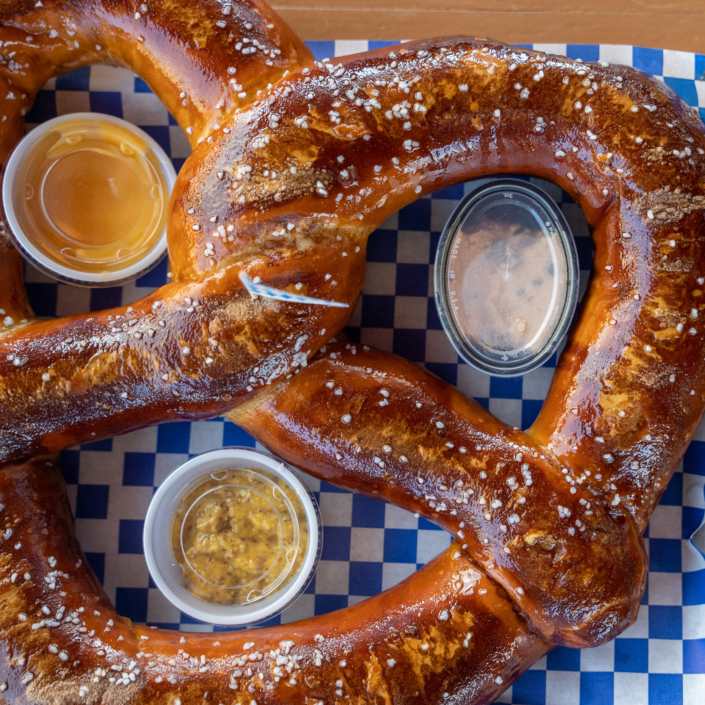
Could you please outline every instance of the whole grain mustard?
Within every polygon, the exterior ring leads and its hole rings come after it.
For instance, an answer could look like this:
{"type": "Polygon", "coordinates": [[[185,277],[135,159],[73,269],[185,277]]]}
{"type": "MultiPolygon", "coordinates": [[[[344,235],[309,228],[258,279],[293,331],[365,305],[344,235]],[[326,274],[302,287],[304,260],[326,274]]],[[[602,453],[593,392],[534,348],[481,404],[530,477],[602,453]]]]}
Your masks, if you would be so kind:
{"type": "Polygon", "coordinates": [[[231,469],[204,476],[189,487],[176,510],[172,524],[172,549],[184,586],[196,596],[209,602],[221,604],[246,604],[262,598],[288,583],[297,573],[305,556],[309,538],[305,511],[296,493],[283,479],[260,469],[231,469]]]}

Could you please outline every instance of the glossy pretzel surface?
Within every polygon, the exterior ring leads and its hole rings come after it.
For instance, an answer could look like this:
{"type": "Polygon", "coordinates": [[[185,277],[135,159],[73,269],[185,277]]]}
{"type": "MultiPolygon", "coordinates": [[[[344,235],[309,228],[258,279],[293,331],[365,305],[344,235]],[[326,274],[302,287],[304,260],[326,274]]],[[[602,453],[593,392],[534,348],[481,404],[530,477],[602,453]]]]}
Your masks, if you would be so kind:
{"type": "Polygon", "coordinates": [[[0,147],[5,158],[21,134],[23,113],[47,77],[100,59],[122,63],[143,76],[175,115],[195,146],[172,195],[168,234],[174,282],[129,307],[46,322],[34,321],[21,285],[19,258],[3,240],[0,357],[1,488],[5,537],[0,558],[3,606],[0,641],[7,656],[0,692],[8,701],[51,702],[345,702],[489,702],[553,644],[590,647],[613,637],[634,620],[647,573],[641,534],[703,411],[702,259],[703,125],[671,91],[631,69],[579,62],[466,37],[412,43],[325,63],[311,61],[306,49],[261,2],[161,3],[79,2],[10,3],[2,8],[2,128],[0,147]],[[441,524],[459,539],[447,553],[389,592],[343,611],[301,623],[241,634],[187,636],[135,626],[117,617],[80,555],[67,506],[56,470],[34,456],[165,420],[226,412],[278,454],[323,478],[403,505],[441,524]],[[554,180],[578,200],[595,232],[594,277],[538,421],[525,433],[507,427],[448,385],[397,357],[349,343],[324,344],[344,325],[349,310],[250,298],[239,279],[241,271],[276,288],[354,304],[363,282],[366,238],[388,215],[431,190],[488,173],[529,173],[554,180]]]}

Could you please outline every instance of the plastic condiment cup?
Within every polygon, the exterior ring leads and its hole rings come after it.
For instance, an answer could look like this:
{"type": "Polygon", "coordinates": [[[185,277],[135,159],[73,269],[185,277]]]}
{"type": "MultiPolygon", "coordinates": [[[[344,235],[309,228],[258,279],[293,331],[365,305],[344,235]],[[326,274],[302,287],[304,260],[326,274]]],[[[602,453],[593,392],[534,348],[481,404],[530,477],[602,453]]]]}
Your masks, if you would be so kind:
{"type": "MultiPolygon", "coordinates": [[[[155,140],[143,130],[128,122],[110,115],[95,113],[71,113],[47,121],[32,129],[16,146],[5,167],[3,175],[2,197],[9,233],[22,255],[34,266],[51,277],[73,285],[94,287],[115,286],[135,279],[155,267],[163,258],[167,251],[166,218],[165,213],[176,178],[176,172],[168,156],[155,140]],[[153,231],[151,237],[153,241],[138,260],[124,266],[100,271],[84,271],[77,267],[67,266],[49,256],[25,233],[18,217],[16,199],[21,197],[14,186],[27,159],[38,157],[43,153],[35,151],[43,148],[44,140],[53,132],[70,129],[70,123],[81,121],[92,124],[106,123],[124,131],[134,144],[141,145],[152,169],[159,170],[167,191],[162,194],[163,226],[159,232],[153,231]]],[[[43,196],[39,196],[47,222],[52,223],[43,202],[43,196]]],[[[40,188],[45,188],[46,176],[40,188]]],[[[57,225],[51,226],[61,232],[57,225]]]]}
{"type": "Polygon", "coordinates": [[[274,617],[294,602],[304,591],[313,577],[320,559],[322,544],[322,530],[318,505],[314,496],[299,475],[292,467],[268,453],[243,447],[228,447],[199,455],[186,462],[169,475],[156,492],[147,511],[143,536],[145,557],[149,571],[158,588],[175,607],[192,617],[205,622],[221,625],[252,625],[274,617]],[[209,602],[196,596],[182,583],[172,544],[172,526],[175,514],[185,495],[200,480],[207,480],[215,473],[218,478],[223,471],[240,469],[264,472],[283,481],[293,492],[301,503],[308,527],[308,541],[299,570],[278,588],[266,596],[249,603],[226,605],[209,602]]]}
{"type": "Polygon", "coordinates": [[[579,273],[577,253],[573,237],[562,213],[547,193],[532,184],[516,179],[501,179],[482,185],[461,200],[442,231],[435,261],[434,294],[441,323],[453,346],[463,359],[478,370],[495,376],[520,376],[544,364],[557,350],[569,329],[578,299],[579,273]]]}

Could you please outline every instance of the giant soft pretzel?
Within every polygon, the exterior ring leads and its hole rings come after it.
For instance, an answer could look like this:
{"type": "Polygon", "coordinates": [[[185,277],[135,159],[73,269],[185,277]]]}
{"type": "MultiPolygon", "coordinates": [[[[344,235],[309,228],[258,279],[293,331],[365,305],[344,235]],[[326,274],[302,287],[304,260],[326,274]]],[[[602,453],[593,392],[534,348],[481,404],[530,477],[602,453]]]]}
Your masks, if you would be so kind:
{"type": "Polygon", "coordinates": [[[634,620],[647,573],[641,534],[703,411],[703,223],[703,125],[671,91],[631,69],[579,62],[466,37],[412,43],[330,62],[314,62],[303,45],[260,0],[222,1],[10,0],[1,6],[0,153],[4,160],[22,133],[23,117],[43,82],[62,71],[101,60],[122,63],[146,78],[186,131],[195,149],[182,170],[172,200],[168,234],[174,282],[130,307],[46,322],[35,321],[23,292],[18,255],[0,238],[0,392],[2,540],[0,547],[0,699],[38,703],[308,703],[489,702],[554,644],[590,647],[614,637],[634,620]],[[201,417],[226,412],[274,451],[320,477],[397,503],[439,522],[459,539],[447,552],[396,588],[352,608],[299,623],[243,633],[187,635],[137,626],[117,616],[80,553],[59,473],[47,455],[71,445],[169,419],[201,417]],[[527,433],[507,427],[448,385],[402,359],[350,343],[325,344],[346,322],[345,309],[250,298],[239,278],[241,271],[273,287],[354,305],[363,280],[366,238],[385,217],[428,191],[482,174],[530,173],[554,180],[578,200],[595,232],[595,273],[540,417],[527,433]]]}

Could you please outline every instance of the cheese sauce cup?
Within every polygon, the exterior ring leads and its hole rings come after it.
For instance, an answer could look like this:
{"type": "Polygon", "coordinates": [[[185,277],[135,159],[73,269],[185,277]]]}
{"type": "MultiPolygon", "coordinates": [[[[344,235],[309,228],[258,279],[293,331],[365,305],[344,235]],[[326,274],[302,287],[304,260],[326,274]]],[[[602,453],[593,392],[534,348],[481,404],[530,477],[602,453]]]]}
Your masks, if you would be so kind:
{"type": "Polygon", "coordinates": [[[73,113],[49,120],[31,130],[15,148],[4,170],[2,192],[9,234],[24,257],[36,267],[53,278],[75,285],[96,287],[117,285],[141,276],[159,263],[167,252],[166,223],[169,198],[177,176],[169,158],[153,138],[132,124],[114,116],[89,113],[73,113]]]}
{"type": "Polygon", "coordinates": [[[197,456],[175,470],[158,489],[148,509],[144,530],[145,555],[152,578],[168,600],[186,614],[203,621],[226,625],[254,624],[275,616],[296,600],[312,579],[320,559],[322,534],[319,510],[314,496],[294,469],[269,454],[251,449],[233,447],[210,452],[197,456]]]}
{"type": "Polygon", "coordinates": [[[436,305],[442,325],[459,355],[472,366],[486,373],[499,376],[519,376],[539,367],[555,352],[566,335],[574,313],[579,293],[579,270],[575,242],[563,215],[552,199],[540,189],[526,182],[513,179],[503,179],[481,186],[461,200],[442,232],[436,257],[434,284],[436,305]]]}

